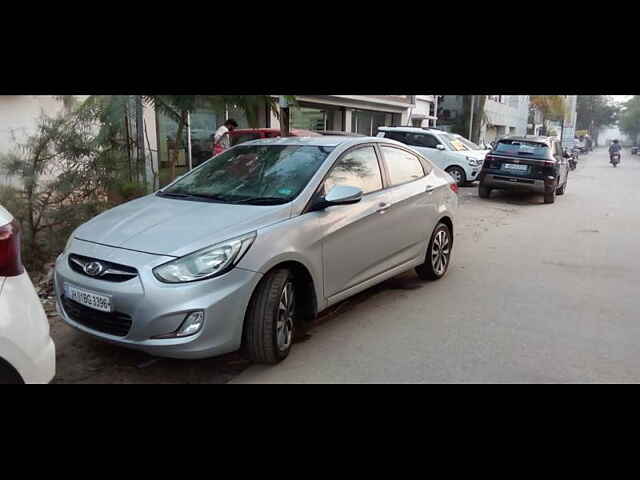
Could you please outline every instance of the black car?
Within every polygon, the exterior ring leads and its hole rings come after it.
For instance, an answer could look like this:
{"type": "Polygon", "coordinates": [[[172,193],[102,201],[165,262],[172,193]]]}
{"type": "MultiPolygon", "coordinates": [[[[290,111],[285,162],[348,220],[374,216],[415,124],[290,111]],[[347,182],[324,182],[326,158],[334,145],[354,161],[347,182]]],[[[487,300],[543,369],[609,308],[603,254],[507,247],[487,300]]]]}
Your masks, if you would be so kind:
{"type": "Polygon", "coordinates": [[[544,203],[554,203],[556,195],[564,195],[567,185],[569,168],[568,163],[568,154],[563,151],[560,141],[556,138],[550,137],[528,136],[511,136],[501,138],[492,150],[486,157],[481,171],[479,175],[479,197],[484,198],[489,198],[492,189],[528,191],[544,194],[544,203]]]}

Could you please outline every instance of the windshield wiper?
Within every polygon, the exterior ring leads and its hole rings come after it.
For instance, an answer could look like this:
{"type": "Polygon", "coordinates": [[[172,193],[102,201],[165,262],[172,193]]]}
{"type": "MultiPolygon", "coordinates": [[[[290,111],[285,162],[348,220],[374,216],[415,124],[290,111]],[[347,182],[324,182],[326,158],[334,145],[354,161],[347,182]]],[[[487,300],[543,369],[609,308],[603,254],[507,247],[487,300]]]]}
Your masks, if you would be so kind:
{"type": "Polygon", "coordinates": [[[252,204],[261,205],[259,204],[266,205],[274,205],[288,203],[289,201],[288,199],[279,197],[251,197],[232,202],[238,204],[252,204]]]}
{"type": "Polygon", "coordinates": [[[190,194],[167,192],[159,192],[159,195],[171,197],[175,198],[198,199],[212,200],[213,201],[226,203],[230,200],[227,196],[214,194],[210,195],[206,194],[190,194]]]}

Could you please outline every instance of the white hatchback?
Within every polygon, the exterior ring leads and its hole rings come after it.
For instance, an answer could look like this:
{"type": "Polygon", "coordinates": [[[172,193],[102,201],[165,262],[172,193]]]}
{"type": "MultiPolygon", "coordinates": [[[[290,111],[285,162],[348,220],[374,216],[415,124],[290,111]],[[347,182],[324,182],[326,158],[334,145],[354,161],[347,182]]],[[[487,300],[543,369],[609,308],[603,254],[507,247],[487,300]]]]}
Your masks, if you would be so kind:
{"type": "Polygon", "coordinates": [[[55,347],[50,335],[49,323],[30,278],[24,269],[21,261],[20,236],[18,224],[7,210],[0,206],[0,384],[17,383],[38,384],[49,383],[55,375],[55,347]]]}
{"type": "Polygon", "coordinates": [[[459,185],[475,181],[481,171],[484,160],[488,151],[483,149],[461,136],[433,128],[429,129],[414,127],[379,127],[378,137],[384,137],[404,143],[414,149],[450,174],[459,185]]]}

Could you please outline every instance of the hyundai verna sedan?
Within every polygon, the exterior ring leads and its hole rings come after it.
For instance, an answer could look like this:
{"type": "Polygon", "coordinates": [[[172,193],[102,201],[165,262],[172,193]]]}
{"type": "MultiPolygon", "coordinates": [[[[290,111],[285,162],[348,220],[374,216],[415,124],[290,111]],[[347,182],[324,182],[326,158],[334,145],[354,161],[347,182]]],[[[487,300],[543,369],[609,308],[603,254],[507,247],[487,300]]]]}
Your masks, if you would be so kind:
{"type": "Polygon", "coordinates": [[[254,362],[277,363],[288,355],[296,329],[303,329],[322,310],[399,273],[415,268],[420,278],[438,280],[446,274],[452,255],[454,215],[457,205],[457,187],[450,176],[427,159],[396,141],[372,137],[326,137],[262,139],[243,143],[215,157],[153,195],[138,199],[103,213],[77,229],[57,260],[55,278],[58,308],[63,319],[71,326],[101,339],[155,355],[179,358],[204,358],[242,349],[254,362]]]}

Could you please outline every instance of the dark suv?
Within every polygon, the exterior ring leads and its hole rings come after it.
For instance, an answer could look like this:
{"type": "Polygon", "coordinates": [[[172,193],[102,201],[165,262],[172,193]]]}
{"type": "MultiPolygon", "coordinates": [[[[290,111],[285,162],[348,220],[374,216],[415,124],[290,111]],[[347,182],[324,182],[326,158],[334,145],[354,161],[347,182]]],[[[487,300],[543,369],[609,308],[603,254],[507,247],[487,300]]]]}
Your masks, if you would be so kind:
{"type": "Polygon", "coordinates": [[[563,195],[567,185],[569,168],[567,158],[558,139],[550,137],[527,136],[523,137],[509,136],[499,140],[493,149],[486,157],[479,178],[479,197],[484,198],[489,198],[492,189],[529,191],[544,194],[544,203],[554,203],[556,195],[563,195]]]}

